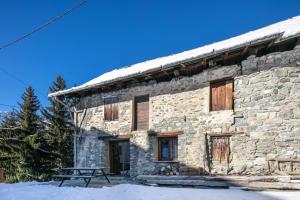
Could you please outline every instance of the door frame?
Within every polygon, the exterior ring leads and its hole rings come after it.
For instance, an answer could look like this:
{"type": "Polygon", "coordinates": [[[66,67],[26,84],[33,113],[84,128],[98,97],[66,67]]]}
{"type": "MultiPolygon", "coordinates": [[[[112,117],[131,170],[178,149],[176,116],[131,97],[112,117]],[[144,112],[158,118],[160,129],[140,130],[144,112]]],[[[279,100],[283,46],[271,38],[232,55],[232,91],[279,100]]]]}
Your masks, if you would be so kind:
{"type": "MultiPolygon", "coordinates": [[[[109,164],[110,174],[113,175],[119,175],[121,174],[117,174],[111,170],[113,170],[113,160],[112,147],[112,143],[123,142],[128,142],[129,144],[130,145],[130,139],[126,139],[128,138],[124,139],[118,139],[110,140],[109,143],[109,164]]],[[[130,155],[130,146],[129,147],[129,157],[130,155]]]]}

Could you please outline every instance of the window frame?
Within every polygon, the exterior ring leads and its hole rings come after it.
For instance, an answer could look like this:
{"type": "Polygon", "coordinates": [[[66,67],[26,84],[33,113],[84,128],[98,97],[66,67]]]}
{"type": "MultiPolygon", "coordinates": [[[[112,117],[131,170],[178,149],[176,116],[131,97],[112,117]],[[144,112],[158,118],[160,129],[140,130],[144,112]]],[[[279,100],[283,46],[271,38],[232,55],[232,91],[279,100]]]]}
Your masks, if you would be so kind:
{"type": "Polygon", "coordinates": [[[103,98],[103,118],[105,122],[116,121],[120,120],[119,119],[119,100],[118,96],[106,96],[104,97],[103,98]],[[108,115],[112,117],[108,118],[106,112],[107,107],[105,106],[110,106],[108,107],[110,114],[108,115]],[[114,115],[114,111],[115,107],[117,109],[116,114],[117,115],[114,115]],[[108,101],[109,103],[106,102],[106,99],[111,99],[108,101]]]}
{"type": "Polygon", "coordinates": [[[227,79],[223,79],[215,81],[210,82],[209,91],[210,96],[209,99],[209,111],[212,112],[219,111],[234,110],[234,80],[233,78],[229,78],[227,79]],[[221,85],[223,86],[225,91],[224,108],[214,108],[213,105],[213,87],[214,89],[217,85],[221,85]],[[230,89],[231,86],[231,94],[228,95],[231,95],[231,104],[230,108],[226,108],[227,106],[226,107],[227,93],[228,91],[226,90],[230,89]],[[227,88],[227,84],[232,84],[228,87],[230,88],[227,88]]]}
{"type": "Polygon", "coordinates": [[[166,136],[162,137],[158,137],[157,140],[157,161],[164,162],[174,162],[178,161],[178,136],[166,136]],[[168,157],[167,159],[163,159],[162,154],[162,145],[161,140],[168,140],[168,157]],[[172,147],[172,140],[176,140],[173,151],[174,151],[174,156],[172,159],[171,154],[171,150],[170,150],[172,147]]]}

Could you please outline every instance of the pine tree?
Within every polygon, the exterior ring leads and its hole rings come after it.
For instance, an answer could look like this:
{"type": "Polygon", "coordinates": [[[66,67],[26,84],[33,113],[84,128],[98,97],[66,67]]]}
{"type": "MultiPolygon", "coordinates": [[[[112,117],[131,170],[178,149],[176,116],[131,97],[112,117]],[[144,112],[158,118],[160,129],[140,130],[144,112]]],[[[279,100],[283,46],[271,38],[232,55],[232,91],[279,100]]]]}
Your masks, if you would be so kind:
{"type": "Polygon", "coordinates": [[[19,103],[20,108],[19,117],[20,126],[26,136],[34,135],[38,130],[40,126],[40,119],[37,112],[39,111],[40,107],[40,103],[37,97],[34,92],[34,89],[30,86],[29,86],[24,93],[21,98],[22,98],[22,103],[19,103]]]}
{"type": "Polygon", "coordinates": [[[14,109],[13,111],[7,114],[3,119],[0,126],[0,168],[4,168],[6,176],[6,181],[9,182],[14,182],[18,181],[17,171],[19,162],[20,162],[20,153],[19,155],[20,150],[21,150],[19,145],[15,145],[11,141],[12,139],[17,137],[18,133],[17,113],[14,109]]]}
{"type": "MultiPolygon", "coordinates": [[[[48,141],[53,151],[60,155],[56,161],[56,165],[57,169],[62,167],[71,166],[73,165],[73,139],[72,135],[74,130],[73,128],[72,121],[69,110],[65,107],[68,103],[68,99],[61,97],[56,97],[59,99],[49,99],[50,106],[43,110],[42,113],[47,121],[48,125],[49,140],[48,141]]],[[[66,84],[64,79],[59,75],[49,88],[50,93],[51,93],[66,89],[66,84]]]]}
{"type": "Polygon", "coordinates": [[[26,90],[22,96],[22,103],[19,104],[20,108],[18,115],[18,122],[20,127],[18,136],[16,140],[12,140],[11,143],[19,144],[21,148],[20,154],[21,160],[19,168],[19,180],[46,180],[51,176],[53,167],[51,163],[53,159],[54,155],[51,151],[51,149],[47,142],[47,136],[46,132],[43,128],[41,121],[41,119],[38,114],[40,107],[40,103],[31,86],[29,86],[26,90]]]}

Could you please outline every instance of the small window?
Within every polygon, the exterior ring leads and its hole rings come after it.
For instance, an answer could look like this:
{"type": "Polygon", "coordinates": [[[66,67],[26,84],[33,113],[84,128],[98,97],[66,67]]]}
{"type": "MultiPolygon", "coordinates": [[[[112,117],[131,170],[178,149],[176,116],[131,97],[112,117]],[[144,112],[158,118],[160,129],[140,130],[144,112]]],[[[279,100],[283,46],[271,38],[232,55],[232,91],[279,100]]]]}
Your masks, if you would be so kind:
{"type": "Polygon", "coordinates": [[[161,161],[177,161],[178,155],[178,138],[176,137],[166,137],[162,138],[158,138],[158,160],[161,161]]]}
{"type": "Polygon", "coordinates": [[[230,110],[233,110],[233,80],[224,80],[226,81],[214,82],[216,83],[211,83],[210,90],[210,111],[230,110]]]}
{"type": "Polygon", "coordinates": [[[104,120],[107,121],[113,121],[118,120],[118,101],[119,103],[118,97],[105,97],[104,100],[104,120]]]}
{"type": "Polygon", "coordinates": [[[223,136],[224,137],[219,137],[220,136],[216,137],[211,137],[211,155],[212,161],[214,161],[220,163],[228,163],[229,155],[230,151],[229,142],[229,137],[223,136]]]}

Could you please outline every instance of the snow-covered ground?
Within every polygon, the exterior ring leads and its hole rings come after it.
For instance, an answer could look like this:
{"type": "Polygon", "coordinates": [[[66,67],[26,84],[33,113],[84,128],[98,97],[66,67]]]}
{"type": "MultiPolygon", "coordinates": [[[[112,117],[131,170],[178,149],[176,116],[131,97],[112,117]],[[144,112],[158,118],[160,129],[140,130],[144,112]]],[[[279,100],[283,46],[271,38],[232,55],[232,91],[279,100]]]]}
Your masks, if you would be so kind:
{"type": "Polygon", "coordinates": [[[244,191],[237,189],[202,189],[180,188],[176,188],[156,187],[127,184],[116,185],[112,187],[94,188],[66,187],[59,187],[45,183],[38,183],[33,182],[29,183],[7,184],[0,184],[0,200],[76,200],[150,200],[300,200],[300,192],[278,191],[252,192],[244,191]]]}

